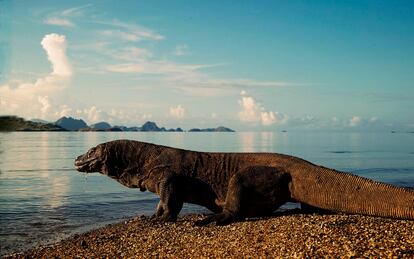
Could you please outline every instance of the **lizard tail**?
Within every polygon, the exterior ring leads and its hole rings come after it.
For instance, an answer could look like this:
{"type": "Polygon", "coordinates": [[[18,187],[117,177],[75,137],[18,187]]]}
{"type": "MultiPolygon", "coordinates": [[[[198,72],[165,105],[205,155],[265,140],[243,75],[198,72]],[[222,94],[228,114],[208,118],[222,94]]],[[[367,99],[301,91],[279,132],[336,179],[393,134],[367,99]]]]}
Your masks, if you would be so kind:
{"type": "Polygon", "coordinates": [[[296,169],[302,173],[293,173],[291,191],[292,196],[295,200],[320,208],[340,212],[402,219],[414,219],[414,191],[406,188],[397,187],[392,185],[378,182],[365,178],[346,173],[340,172],[331,169],[320,167],[310,166],[307,168],[296,169]]]}

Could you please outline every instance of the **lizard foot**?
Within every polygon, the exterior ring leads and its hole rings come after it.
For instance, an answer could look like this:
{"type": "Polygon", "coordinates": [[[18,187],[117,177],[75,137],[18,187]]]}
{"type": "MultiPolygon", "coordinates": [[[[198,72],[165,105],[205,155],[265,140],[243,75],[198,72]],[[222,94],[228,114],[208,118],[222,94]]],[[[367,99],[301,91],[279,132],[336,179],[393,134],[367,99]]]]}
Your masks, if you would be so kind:
{"type": "Polygon", "coordinates": [[[226,225],[234,221],[234,217],[228,213],[220,213],[216,214],[210,215],[203,219],[195,222],[195,225],[198,226],[204,226],[209,224],[215,221],[216,223],[216,225],[226,225]]]}

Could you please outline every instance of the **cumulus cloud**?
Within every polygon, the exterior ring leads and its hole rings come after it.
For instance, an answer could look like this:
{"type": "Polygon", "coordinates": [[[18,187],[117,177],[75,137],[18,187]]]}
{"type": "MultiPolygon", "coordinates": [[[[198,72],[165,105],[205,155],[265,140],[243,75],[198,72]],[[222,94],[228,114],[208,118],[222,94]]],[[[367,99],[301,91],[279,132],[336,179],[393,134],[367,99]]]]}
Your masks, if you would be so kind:
{"type": "Polygon", "coordinates": [[[355,127],[360,125],[362,121],[361,117],[357,116],[353,116],[349,121],[349,126],[351,127],[355,127]]]}
{"type": "Polygon", "coordinates": [[[84,116],[86,116],[87,121],[91,123],[95,123],[101,121],[102,121],[108,118],[107,114],[101,110],[96,107],[97,106],[93,106],[88,109],[85,109],[82,111],[84,116]]]}
{"type": "Polygon", "coordinates": [[[276,119],[275,113],[273,112],[261,112],[261,119],[262,125],[267,126],[272,124],[275,123],[276,119]]]}
{"type": "Polygon", "coordinates": [[[58,118],[64,117],[65,116],[67,117],[73,114],[70,113],[72,113],[72,109],[67,105],[61,105],[59,110],[55,112],[55,116],[58,118]]]}
{"type": "Polygon", "coordinates": [[[268,126],[274,124],[283,124],[287,122],[288,118],[289,117],[278,112],[268,111],[261,105],[252,97],[247,95],[247,93],[243,90],[241,93],[241,100],[239,100],[239,104],[242,110],[238,114],[240,121],[245,122],[256,123],[260,123],[264,126],[268,126]]]}
{"type": "Polygon", "coordinates": [[[376,128],[387,125],[382,121],[382,120],[377,117],[364,118],[359,116],[354,116],[351,118],[343,124],[347,127],[356,128],[376,128]]]}
{"type": "Polygon", "coordinates": [[[72,73],[71,67],[67,58],[66,53],[66,39],[64,35],[60,35],[54,33],[46,35],[42,40],[41,44],[45,51],[47,52],[48,58],[52,65],[53,70],[52,74],[59,76],[70,76],[72,73]]]}
{"type": "Polygon", "coordinates": [[[241,106],[242,110],[238,113],[239,119],[243,122],[257,122],[259,119],[258,115],[260,111],[260,109],[255,100],[251,96],[247,96],[245,91],[241,91],[241,100],[239,100],[239,105],[241,106]]]}
{"type": "Polygon", "coordinates": [[[72,110],[72,109],[65,105],[61,107],[61,111],[57,114],[57,117],[67,116],[71,116],[83,119],[88,124],[96,123],[103,121],[107,122],[114,126],[117,125],[128,125],[137,126],[137,123],[145,121],[152,119],[152,114],[144,114],[134,109],[113,108],[106,110],[104,108],[96,106],[95,105],[81,109],[72,110]]]}
{"type": "Polygon", "coordinates": [[[38,117],[45,118],[49,117],[52,109],[52,105],[51,96],[65,88],[67,82],[72,74],[72,70],[66,55],[66,40],[65,36],[56,34],[49,34],[44,36],[41,42],[41,45],[47,54],[48,59],[52,66],[52,72],[45,76],[37,79],[33,82],[23,82],[19,80],[11,80],[4,85],[0,85],[0,109],[2,114],[15,114],[26,117],[38,117]]]}
{"type": "Polygon", "coordinates": [[[48,113],[50,109],[51,105],[49,101],[49,100],[48,96],[39,96],[38,99],[39,103],[42,105],[41,110],[42,115],[44,115],[41,117],[45,117],[48,113]]]}
{"type": "Polygon", "coordinates": [[[178,119],[182,119],[183,118],[185,114],[185,109],[180,105],[175,106],[177,107],[170,107],[169,112],[170,116],[178,119]]]}

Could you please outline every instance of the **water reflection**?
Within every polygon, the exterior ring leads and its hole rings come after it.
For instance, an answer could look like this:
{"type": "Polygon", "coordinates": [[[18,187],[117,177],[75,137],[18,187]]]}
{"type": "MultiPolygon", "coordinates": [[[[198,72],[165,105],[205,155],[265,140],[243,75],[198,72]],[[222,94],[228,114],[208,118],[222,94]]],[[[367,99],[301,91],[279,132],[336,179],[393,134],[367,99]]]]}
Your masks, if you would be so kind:
{"type": "Polygon", "coordinates": [[[238,134],[239,138],[239,141],[241,145],[240,151],[243,152],[255,152],[257,151],[254,146],[256,133],[250,132],[245,132],[238,134]]]}
{"type": "Polygon", "coordinates": [[[276,134],[271,132],[261,132],[260,135],[260,143],[259,147],[261,152],[273,152],[276,145],[275,140],[276,142],[276,134]]]}

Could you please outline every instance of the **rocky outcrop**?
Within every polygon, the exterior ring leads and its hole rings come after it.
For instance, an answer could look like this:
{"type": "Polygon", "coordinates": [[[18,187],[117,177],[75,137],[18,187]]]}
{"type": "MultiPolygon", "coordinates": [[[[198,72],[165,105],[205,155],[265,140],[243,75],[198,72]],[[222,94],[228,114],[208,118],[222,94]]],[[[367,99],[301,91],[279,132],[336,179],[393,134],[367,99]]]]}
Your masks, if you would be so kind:
{"type": "Polygon", "coordinates": [[[81,119],[75,119],[71,117],[63,117],[61,118],[55,122],[55,126],[56,125],[65,129],[69,131],[77,131],[84,128],[86,128],[89,126],[81,119]]]}

